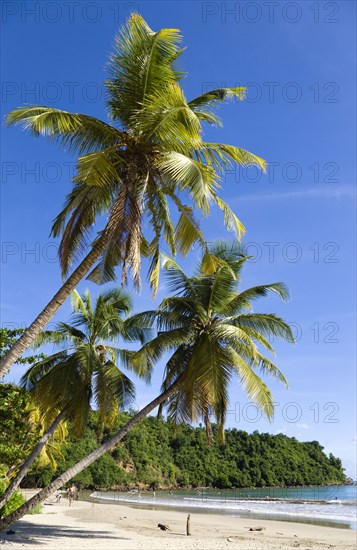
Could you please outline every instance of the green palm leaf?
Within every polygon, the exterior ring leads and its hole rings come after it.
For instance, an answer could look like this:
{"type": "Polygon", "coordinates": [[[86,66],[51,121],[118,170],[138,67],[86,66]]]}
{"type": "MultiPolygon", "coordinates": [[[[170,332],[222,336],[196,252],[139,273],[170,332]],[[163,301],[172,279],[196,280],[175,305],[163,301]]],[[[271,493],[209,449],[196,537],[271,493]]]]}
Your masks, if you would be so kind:
{"type": "Polygon", "coordinates": [[[291,330],[288,324],[275,314],[251,313],[242,313],[250,304],[250,300],[265,296],[270,292],[275,292],[284,300],[288,295],[286,287],[281,283],[262,285],[239,292],[237,287],[240,281],[242,267],[248,258],[242,245],[236,242],[231,243],[217,242],[207,246],[197,270],[192,277],[188,277],[176,262],[168,257],[164,258],[165,277],[169,288],[175,295],[164,298],[156,312],[152,311],[141,313],[143,319],[152,325],[155,319],[158,332],[156,337],[135,354],[134,362],[153,365],[166,354],[170,354],[165,369],[162,388],[166,390],[179,376],[181,382],[178,390],[165,404],[170,419],[174,422],[191,422],[203,417],[209,434],[210,413],[214,415],[218,424],[218,438],[223,443],[223,431],[228,405],[228,389],[233,378],[237,374],[244,390],[271,421],[273,413],[273,397],[267,385],[256,371],[264,375],[270,375],[286,386],[286,380],[279,368],[260,352],[260,346],[274,354],[274,349],[268,338],[272,336],[278,336],[288,341],[293,342],[291,330]]]}
{"type": "Polygon", "coordinates": [[[243,314],[230,318],[231,323],[243,329],[246,327],[259,331],[264,335],[268,337],[280,337],[291,343],[294,343],[294,337],[290,326],[279,317],[273,314],[254,313],[256,314],[243,314]]]}
{"type": "Polygon", "coordinates": [[[261,297],[267,296],[269,292],[275,293],[283,300],[287,300],[289,296],[288,290],[284,284],[279,282],[267,285],[261,285],[250,288],[240,293],[233,298],[227,307],[227,313],[233,314],[242,312],[245,309],[251,309],[251,301],[261,297]]]}
{"type": "Polygon", "coordinates": [[[30,390],[36,403],[47,423],[61,411],[66,410],[66,418],[72,420],[74,432],[78,435],[84,431],[93,398],[98,410],[100,431],[106,426],[110,427],[117,418],[119,409],[131,403],[135,395],[134,385],[118,366],[122,366],[149,381],[151,372],[150,364],[145,369],[141,364],[138,368],[132,361],[134,352],[109,345],[121,338],[132,342],[137,341],[145,342],[150,334],[149,327],[145,322],[148,317],[122,319],[123,315],[128,315],[131,310],[131,300],[128,294],[117,288],[103,291],[94,302],[88,290],[81,295],[76,291],[72,293],[72,315],[69,323],[57,323],[56,330],[43,332],[38,339],[36,346],[44,344],[63,345],[65,349],[50,356],[32,366],[22,378],[21,384],[30,390]]]}
{"type": "Polygon", "coordinates": [[[115,38],[114,53],[110,58],[109,67],[111,78],[106,82],[109,98],[108,102],[113,118],[120,119],[125,126],[130,126],[131,114],[139,108],[148,95],[168,84],[176,82],[180,75],[174,68],[174,63],[181,51],[179,47],[181,40],[180,32],[176,29],[163,29],[157,33],[153,32],[143,18],[137,14],[133,14],[122,29],[120,34],[115,38]]]}
{"type": "Polygon", "coordinates": [[[197,97],[189,102],[189,106],[194,109],[196,109],[203,106],[212,105],[223,102],[229,99],[236,98],[240,100],[245,99],[246,95],[246,87],[233,87],[231,88],[222,88],[209,91],[197,97]]]}
{"type": "Polygon", "coordinates": [[[9,125],[17,124],[25,130],[29,130],[37,136],[42,135],[56,141],[66,149],[72,152],[80,154],[87,153],[98,148],[107,148],[121,143],[122,133],[111,126],[93,117],[87,115],[76,113],[71,113],[54,108],[33,106],[34,107],[19,108],[8,114],[5,121],[9,125]]]}
{"type": "Polygon", "coordinates": [[[178,152],[172,151],[158,157],[156,164],[161,173],[176,183],[181,190],[188,190],[194,201],[204,214],[208,215],[210,211],[210,203],[214,197],[214,192],[217,187],[214,171],[208,166],[192,159],[178,152]]]}
{"type": "Polygon", "coordinates": [[[231,355],[233,365],[240,377],[241,383],[246,393],[250,399],[256,403],[269,420],[272,420],[274,409],[273,397],[269,389],[259,376],[257,376],[248,364],[230,347],[229,352],[231,355]]]}
{"type": "Polygon", "coordinates": [[[266,162],[261,158],[241,148],[231,145],[225,144],[204,142],[198,150],[198,153],[202,155],[206,161],[211,164],[220,171],[231,168],[230,167],[234,164],[245,166],[255,165],[256,166],[265,172],[266,170],[266,162]]]}

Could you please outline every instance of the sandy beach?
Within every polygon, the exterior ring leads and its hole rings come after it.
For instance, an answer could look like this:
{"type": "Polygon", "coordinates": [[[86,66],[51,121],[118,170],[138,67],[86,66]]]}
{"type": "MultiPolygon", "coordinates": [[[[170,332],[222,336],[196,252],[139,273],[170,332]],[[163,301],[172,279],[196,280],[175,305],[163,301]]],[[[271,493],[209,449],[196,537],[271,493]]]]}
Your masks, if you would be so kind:
{"type": "Polygon", "coordinates": [[[16,532],[12,536],[0,532],[0,542],[3,547],[8,544],[14,547],[36,546],[55,550],[88,549],[109,550],[126,549],[130,550],[177,549],[197,550],[222,549],[260,550],[281,549],[326,549],[351,550],[356,548],[356,530],[316,526],[307,524],[265,520],[255,520],[216,515],[191,513],[192,536],[188,537],[185,533],[187,516],[185,512],[166,510],[143,510],[122,505],[94,504],[90,502],[76,501],[71,508],[65,499],[60,504],[49,503],[45,505],[41,514],[26,516],[11,527],[16,532]],[[169,531],[161,531],[157,526],[159,522],[170,526],[169,531]],[[248,531],[257,527],[264,527],[262,531],[248,531]]]}

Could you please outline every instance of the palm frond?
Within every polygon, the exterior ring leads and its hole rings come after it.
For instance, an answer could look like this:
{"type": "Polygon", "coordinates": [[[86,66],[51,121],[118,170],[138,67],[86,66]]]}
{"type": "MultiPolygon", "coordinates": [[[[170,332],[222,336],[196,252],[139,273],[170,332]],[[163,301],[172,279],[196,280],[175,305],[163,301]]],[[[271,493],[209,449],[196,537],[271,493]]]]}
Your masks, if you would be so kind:
{"type": "Polygon", "coordinates": [[[227,100],[235,98],[242,100],[246,97],[246,87],[236,87],[234,88],[222,88],[209,91],[197,97],[189,102],[189,106],[196,114],[199,119],[209,124],[221,126],[222,125],[221,121],[214,112],[214,109],[221,103],[227,100]]]}
{"type": "Polygon", "coordinates": [[[224,222],[227,229],[235,233],[235,234],[239,241],[245,232],[245,228],[243,224],[237,217],[229,206],[214,192],[212,195],[213,200],[222,211],[224,216],[224,222]]]}
{"type": "Polygon", "coordinates": [[[214,106],[227,100],[231,99],[236,98],[240,100],[244,100],[246,96],[246,87],[232,87],[230,88],[222,88],[211,90],[197,97],[189,102],[189,106],[196,111],[204,111],[204,108],[214,106]]]}
{"type": "Polygon", "coordinates": [[[194,201],[204,214],[208,215],[210,211],[210,203],[214,200],[218,202],[215,196],[215,191],[218,186],[215,172],[208,166],[192,159],[176,151],[172,151],[161,155],[157,158],[156,163],[157,167],[161,174],[177,184],[180,190],[187,190],[194,201]]]}
{"type": "Polygon", "coordinates": [[[119,185],[121,181],[121,172],[126,165],[126,161],[123,152],[116,146],[89,153],[84,156],[79,157],[76,167],[76,174],[73,179],[74,182],[84,184],[88,186],[110,187],[114,185],[119,185]]]}
{"type": "Polygon", "coordinates": [[[33,342],[31,347],[34,349],[37,349],[42,346],[48,344],[52,344],[56,346],[62,347],[67,345],[67,346],[71,344],[71,338],[69,334],[62,331],[52,330],[45,330],[40,333],[33,342]]]}
{"type": "Polygon", "coordinates": [[[97,186],[93,186],[89,187],[83,184],[75,184],[68,196],[63,210],[56,218],[52,227],[51,235],[55,237],[60,236],[62,237],[59,250],[59,256],[63,275],[66,274],[73,261],[77,259],[87,248],[92,230],[98,216],[108,212],[114,199],[113,188],[97,186]]]}
{"type": "Polygon", "coordinates": [[[153,339],[142,346],[140,350],[136,352],[132,359],[132,364],[136,367],[142,370],[151,370],[152,366],[166,353],[174,349],[180,345],[185,344],[187,339],[187,330],[183,328],[178,328],[165,332],[161,332],[153,339]]]}
{"type": "Polygon", "coordinates": [[[191,110],[187,103],[181,88],[177,83],[172,83],[156,89],[154,93],[147,98],[131,119],[131,127],[140,135],[141,139],[160,144],[160,148],[169,149],[185,154],[190,152],[193,146],[198,148],[201,143],[201,124],[195,113],[191,110]]]}
{"type": "Polygon", "coordinates": [[[227,313],[234,314],[239,313],[245,309],[251,309],[251,301],[261,297],[267,296],[269,292],[276,293],[283,300],[287,300],[289,297],[289,293],[287,288],[284,283],[279,282],[266,285],[261,285],[250,288],[243,291],[236,295],[228,305],[227,309],[227,313]]]}
{"type": "Polygon", "coordinates": [[[227,268],[231,272],[233,277],[237,280],[239,280],[240,272],[245,262],[248,258],[244,246],[238,241],[235,240],[231,242],[221,241],[216,241],[212,243],[208,243],[202,257],[201,263],[199,267],[200,274],[209,275],[213,275],[223,266],[227,268]]]}
{"type": "Polygon", "coordinates": [[[214,166],[215,169],[223,171],[224,170],[235,164],[243,166],[249,166],[254,165],[265,172],[266,170],[266,161],[260,157],[244,149],[233,145],[217,143],[203,142],[197,153],[201,153],[206,161],[214,166]]]}
{"type": "MultiPolygon", "coordinates": [[[[230,301],[234,291],[235,285],[235,278],[232,274],[231,269],[225,266],[221,266],[215,273],[212,282],[209,283],[210,290],[209,299],[207,306],[207,310],[211,315],[211,312],[221,313],[225,308],[228,301],[230,301]]],[[[202,278],[204,283],[210,280],[206,277],[202,278]]]]}
{"type": "Polygon", "coordinates": [[[229,322],[243,329],[246,327],[251,328],[260,332],[267,337],[279,337],[291,343],[294,343],[294,337],[290,326],[282,319],[274,314],[253,313],[251,314],[242,314],[235,316],[229,318],[229,322]]]}
{"type": "Polygon", "coordinates": [[[108,104],[112,117],[121,121],[125,126],[129,127],[132,115],[154,91],[176,81],[181,76],[174,68],[175,62],[181,51],[179,45],[181,41],[181,35],[177,29],[163,29],[156,33],[152,31],[143,18],[139,14],[133,13],[119,34],[115,39],[114,52],[110,58],[109,67],[111,77],[106,83],[108,94],[108,104]]]}
{"type": "Polygon", "coordinates": [[[268,359],[262,355],[258,353],[258,367],[263,374],[268,374],[276,379],[283,384],[288,388],[288,383],[285,377],[278,367],[274,364],[268,359]]]}
{"type": "Polygon", "coordinates": [[[193,292],[193,288],[191,280],[186,276],[184,272],[181,268],[175,261],[164,254],[162,254],[162,266],[165,271],[165,279],[167,283],[168,288],[173,291],[178,295],[182,293],[188,293],[193,292]]]}
{"type": "Polygon", "coordinates": [[[87,115],[76,113],[71,113],[50,107],[40,106],[32,106],[34,107],[19,108],[9,113],[6,118],[6,124],[11,125],[16,124],[26,130],[29,130],[37,136],[42,135],[56,141],[66,149],[72,152],[80,154],[85,154],[97,149],[102,148],[111,147],[120,143],[122,139],[122,133],[113,127],[93,117],[87,115]]]}
{"type": "Polygon", "coordinates": [[[256,403],[269,420],[272,420],[274,409],[273,397],[270,390],[262,380],[241,357],[234,349],[230,348],[229,352],[231,355],[233,365],[240,377],[241,383],[249,398],[256,403]]]}

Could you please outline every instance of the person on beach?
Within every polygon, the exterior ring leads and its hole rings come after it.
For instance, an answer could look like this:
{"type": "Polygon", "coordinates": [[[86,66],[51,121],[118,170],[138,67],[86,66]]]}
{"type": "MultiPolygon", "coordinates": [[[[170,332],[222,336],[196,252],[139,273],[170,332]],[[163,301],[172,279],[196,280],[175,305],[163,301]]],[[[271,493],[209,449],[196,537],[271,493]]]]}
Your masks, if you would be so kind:
{"type": "Polygon", "coordinates": [[[68,501],[68,505],[71,506],[73,501],[75,498],[76,491],[76,487],[74,484],[68,488],[67,491],[68,501]]]}

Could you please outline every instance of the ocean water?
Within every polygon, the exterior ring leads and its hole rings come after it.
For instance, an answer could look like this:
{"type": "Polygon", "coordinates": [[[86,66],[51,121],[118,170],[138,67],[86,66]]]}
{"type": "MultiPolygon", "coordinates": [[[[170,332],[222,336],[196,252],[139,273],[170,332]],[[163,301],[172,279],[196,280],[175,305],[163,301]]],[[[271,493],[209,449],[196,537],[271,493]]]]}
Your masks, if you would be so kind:
{"type": "Polygon", "coordinates": [[[332,486],[285,488],[220,490],[206,489],[190,491],[179,491],[133,492],[95,491],[90,496],[98,501],[130,505],[154,509],[171,508],[184,511],[193,511],[228,514],[237,517],[275,519],[357,529],[357,484],[347,486],[332,486]]]}

